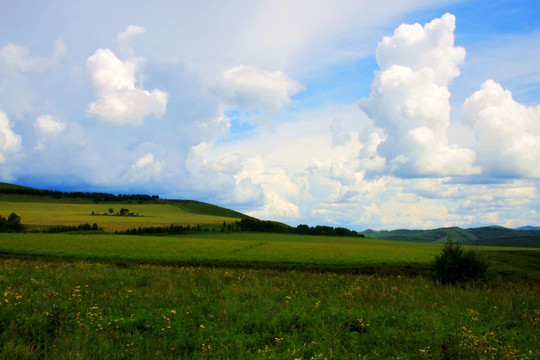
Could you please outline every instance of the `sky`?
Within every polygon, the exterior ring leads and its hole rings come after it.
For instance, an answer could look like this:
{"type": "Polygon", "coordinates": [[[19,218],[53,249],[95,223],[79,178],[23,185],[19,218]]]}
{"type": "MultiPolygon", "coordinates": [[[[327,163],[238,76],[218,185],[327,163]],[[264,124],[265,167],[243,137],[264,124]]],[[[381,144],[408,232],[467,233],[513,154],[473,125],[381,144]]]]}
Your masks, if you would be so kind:
{"type": "Polygon", "coordinates": [[[0,0],[0,181],[53,190],[155,194],[164,198],[193,199],[227,207],[263,219],[278,220],[294,226],[299,224],[341,226],[353,229],[424,229],[451,226],[471,227],[493,225],[512,227],[540,224],[540,3],[536,0],[426,0],[332,1],[312,0],[142,1],[0,0]]]}

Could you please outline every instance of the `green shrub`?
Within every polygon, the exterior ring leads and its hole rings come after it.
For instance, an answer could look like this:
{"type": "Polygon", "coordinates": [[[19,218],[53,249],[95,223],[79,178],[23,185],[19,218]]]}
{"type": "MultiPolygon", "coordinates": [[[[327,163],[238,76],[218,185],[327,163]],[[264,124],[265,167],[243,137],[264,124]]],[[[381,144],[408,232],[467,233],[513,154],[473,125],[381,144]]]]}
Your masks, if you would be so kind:
{"type": "Polygon", "coordinates": [[[7,219],[4,217],[0,215],[0,232],[22,232],[26,230],[25,226],[21,224],[21,217],[14,213],[11,213],[7,219]]]}
{"type": "Polygon", "coordinates": [[[436,256],[432,265],[432,269],[436,278],[444,284],[464,283],[473,280],[483,278],[487,269],[487,265],[484,260],[478,257],[477,253],[472,250],[464,251],[463,247],[458,243],[449,238],[442,250],[440,255],[436,256]]]}

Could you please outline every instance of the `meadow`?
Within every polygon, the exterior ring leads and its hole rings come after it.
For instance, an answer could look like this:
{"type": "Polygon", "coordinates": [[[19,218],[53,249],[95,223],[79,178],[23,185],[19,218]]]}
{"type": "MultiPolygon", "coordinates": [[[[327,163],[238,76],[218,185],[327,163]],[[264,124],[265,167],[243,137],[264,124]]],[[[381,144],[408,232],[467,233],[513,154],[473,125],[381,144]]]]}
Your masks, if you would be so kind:
{"type": "Polygon", "coordinates": [[[181,264],[189,261],[226,262],[252,262],[282,264],[345,266],[410,263],[428,263],[440,251],[441,245],[405,243],[372,239],[280,234],[232,232],[204,232],[173,236],[139,236],[104,234],[50,234],[36,233],[14,234],[0,234],[0,251],[5,253],[56,256],[80,259],[107,259],[181,264]]]}
{"type": "Polygon", "coordinates": [[[107,232],[121,231],[140,226],[144,227],[167,226],[171,224],[198,225],[221,224],[225,221],[231,223],[239,219],[225,216],[200,214],[190,212],[172,204],[140,204],[118,203],[72,203],[38,202],[0,201],[0,214],[8,215],[13,212],[20,216],[24,224],[31,228],[43,229],[49,226],[76,225],[87,223],[91,224],[96,223],[107,232]],[[131,212],[139,216],[114,216],[122,208],[127,208],[131,212]],[[113,213],[108,213],[112,207],[113,213]]]}
{"type": "Polygon", "coordinates": [[[382,359],[540,359],[539,325],[540,319],[540,249],[492,247],[474,247],[490,266],[486,280],[460,285],[443,285],[431,279],[429,267],[442,245],[360,238],[221,231],[222,222],[234,223],[242,214],[198,202],[98,203],[51,199],[36,201],[37,197],[17,195],[0,199],[0,214],[17,213],[29,228],[97,222],[106,232],[40,233],[1,233],[0,239],[0,359],[382,359]],[[113,231],[142,226],[167,226],[171,224],[203,224],[203,230],[177,235],[144,236],[116,235],[113,231]],[[110,207],[116,212],[125,207],[139,216],[104,216],[110,207]]]}
{"type": "Polygon", "coordinates": [[[497,281],[463,286],[443,286],[421,276],[407,277],[288,270],[223,268],[134,264],[123,266],[108,263],[94,262],[2,258],[0,269],[0,343],[1,359],[330,359],[538,359],[540,355],[538,336],[540,313],[538,299],[540,288],[537,283],[497,281]]]}

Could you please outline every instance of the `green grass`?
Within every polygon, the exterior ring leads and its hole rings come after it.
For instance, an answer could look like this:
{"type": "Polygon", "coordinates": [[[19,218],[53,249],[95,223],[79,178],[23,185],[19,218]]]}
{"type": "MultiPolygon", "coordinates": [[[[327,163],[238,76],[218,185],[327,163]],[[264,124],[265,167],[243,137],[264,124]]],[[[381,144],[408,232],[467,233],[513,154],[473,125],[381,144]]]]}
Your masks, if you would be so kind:
{"type": "Polygon", "coordinates": [[[407,243],[369,239],[280,234],[254,233],[234,233],[209,232],[191,235],[167,236],[137,236],[102,234],[43,234],[39,233],[19,234],[0,234],[0,251],[12,253],[21,253],[81,258],[120,259],[150,261],[179,262],[193,260],[231,261],[277,263],[290,263],[328,265],[346,265],[394,263],[428,263],[440,250],[440,245],[407,243]]]}
{"type": "MultiPolygon", "coordinates": [[[[37,233],[15,234],[0,234],[0,253],[14,255],[32,255],[84,260],[99,260],[117,262],[133,262],[159,264],[228,266],[240,267],[325,270],[347,272],[407,274],[429,274],[429,264],[440,251],[443,245],[356,238],[298,235],[286,234],[201,232],[175,236],[138,236],[103,234],[47,234],[37,233]]],[[[490,266],[489,277],[523,278],[540,282],[540,251],[536,249],[527,250],[506,248],[475,247],[490,266]]]]}
{"type": "Polygon", "coordinates": [[[210,215],[218,217],[240,218],[250,217],[243,214],[233,210],[228,209],[214,205],[193,200],[162,200],[172,205],[176,206],[185,211],[193,214],[210,215]]]}
{"type": "Polygon", "coordinates": [[[493,282],[462,287],[441,286],[421,277],[390,277],[297,271],[131,265],[126,268],[102,263],[5,259],[0,259],[0,359],[314,359],[444,359],[443,346],[450,359],[536,359],[540,357],[538,334],[540,320],[539,285],[523,282],[493,282]]]}
{"type": "Polygon", "coordinates": [[[10,183],[0,182],[0,189],[8,189],[12,190],[17,189],[32,189],[32,188],[24,186],[13,184],[10,183]]]}
{"type": "Polygon", "coordinates": [[[171,224],[194,225],[222,224],[224,222],[234,222],[240,218],[201,214],[191,212],[181,207],[170,204],[128,204],[106,203],[101,204],[65,203],[40,203],[30,202],[0,201],[0,214],[8,215],[13,212],[20,216],[24,224],[30,227],[42,228],[47,226],[76,225],[87,223],[91,224],[96,223],[106,231],[111,232],[137,227],[167,226],[171,224]],[[113,208],[114,214],[122,208],[127,208],[132,212],[140,215],[135,217],[123,216],[105,216],[101,214],[108,213],[109,208],[113,208]],[[92,217],[92,212],[98,215],[92,217]]]}

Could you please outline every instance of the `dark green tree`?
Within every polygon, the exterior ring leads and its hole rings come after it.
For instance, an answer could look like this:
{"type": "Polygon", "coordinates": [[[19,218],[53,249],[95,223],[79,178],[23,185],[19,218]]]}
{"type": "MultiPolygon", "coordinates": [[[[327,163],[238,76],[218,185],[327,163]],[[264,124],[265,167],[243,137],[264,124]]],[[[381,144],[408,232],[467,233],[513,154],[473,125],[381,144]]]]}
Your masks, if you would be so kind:
{"type": "Polygon", "coordinates": [[[473,280],[483,278],[487,269],[487,265],[484,260],[480,258],[476,252],[472,250],[465,251],[461,245],[449,238],[444,246],[440,254],[435,259],[431,266],[436,279],[440,281],[444,284],[449,284],[464,283],[473,280]]]}
{"type": "Polygon", "coordinates": [[[0,231],[3,232],[21,232],[25,230],[25,226],[21,224],[21,217],[14,213],[11,213],[7,219],[5,217],[1,216],[0,217],[0,231]]]}

